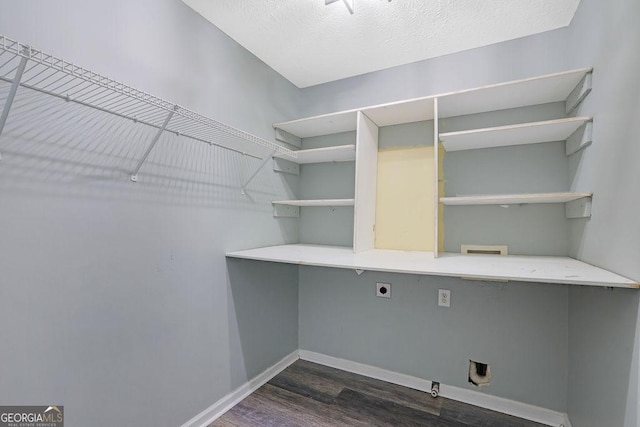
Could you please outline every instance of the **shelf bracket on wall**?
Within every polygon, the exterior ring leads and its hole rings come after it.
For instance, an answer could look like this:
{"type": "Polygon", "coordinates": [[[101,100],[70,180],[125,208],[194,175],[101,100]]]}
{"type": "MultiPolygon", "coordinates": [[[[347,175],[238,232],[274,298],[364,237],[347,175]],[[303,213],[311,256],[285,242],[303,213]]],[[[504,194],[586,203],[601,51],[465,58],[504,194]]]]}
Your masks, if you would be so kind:
{"type": "MultiPolygon", "coordinates": [[[[26,46],[23,52],[25,56],[22,57],[18,66],[10,89],[1,115],[0,116],[0,136],[1,136],[13,103],[16,94],[22,78],[28,59],[30,55],[30,48],[26,46]]],[[[2,159],[1,152],[0,154],[0,160],[2,159]]]]}
{"type": "Polygon", "coordinates": [[[132,182],[137,182],[137,176],[142,166],[165,130],[174,114],[178,110],[178,105],[175,105],[173,109],[170,111],[161,127],[158,130],[143,156],[139,161],[135,169],[132,173],[130,178],[132,182]]]}
{"type": "Polygon", "coordinates": [[[567,114],[574,110],[585,98],[592,90],[592,72],[588,72],[581,80],[569,95],[565,102],[565,109],[567,114]]]}
{"type": "Polygon", "coordinates": [[[289,161],[278,157],[274,157],[273,160],[274,161],[273,166],[273,171],[283,173],[294,175],[300,175],[300,165],[294,162],[289,161]]]}
{"type": "Polygon", "coordinates": [[[588,146],[592,143],[592,130],[593,122],[587,122],[573,133],[565,142],[565,147],[566,155],[568,156],[577,152],[588,146]]]}
{"type": "Polygon", "coordinates": [[[273,204],[273,217],[278,218],[298,218],[300,215],[300,206],[294,206],[278,204],[273,204]]]}
{"type": "Polygon", "coordinates": [[[246,193],[246,189],[247,187],[270,160],[277,150],[273,150],[269,155],[265,157],[255,172],[248,179],[242,186],[241,188],[241,192],[244,196],[246,193]]]}
{"type": "Polygon", "coordinates": [[[296,136],[281,129],[275,127],[275,139],[277,140],[294,146],[300,148],[302,147],[302,139],[296,136]]]}
{"type": "Polygon", "coordinates": [[[565,215],[567,219],[585,218],[589,218],[591,216],[592,204],[592,197],[585,197],[565,203],[565,215]]]}

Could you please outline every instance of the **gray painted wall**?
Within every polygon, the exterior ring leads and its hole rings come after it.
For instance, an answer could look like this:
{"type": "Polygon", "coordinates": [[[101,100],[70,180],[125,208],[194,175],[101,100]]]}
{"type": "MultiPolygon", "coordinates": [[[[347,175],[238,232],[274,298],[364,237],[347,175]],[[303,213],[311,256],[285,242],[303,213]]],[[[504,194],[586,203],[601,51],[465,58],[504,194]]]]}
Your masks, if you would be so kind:
{"type": "MultiPolygon", "coordinates": [[[[569,191],[570,160],[565,154],[565,146],[563,142],[537,144],[467,151],[447,152],[444,158],[445,195],[500,194],[527,192],[533,193],[569,191]]],[[[445,251],[459,253],[461,244],[508,245],[510,254],[527,255],[549,255],[568,256],[570,221],[565,218],[564,205],[513,205],[507,209],[497,206],[445,206],[444,215],[445,251]]],[[[444,119],[440,121],[441,132],[448,132],[561,118],[565,117],[564,102],[444,119]]],[[[380,128],[379,148],[433,144],[433,120],[385,127],[380,128]]]]}
{"type": "Polygon", "coordinates": [[[298,117],[303,117],[384,103],[464,89],[555,72],[569,68],[566,52],[568,28],[564,28],[541,34],[431,59],[303,89],[303,93],[310,100],[298,117]]]}
{"type": "MultiPolygon", "coordinates": [[[[3,159],[0,165],[0,272],[0,404],[64,404],[68,426],[101,426],[180,425],[297,348],[297,268],[289,266],[224,260],[225,251],[298,240],[298,226],[273,220],[270,201],[297,191],[297,183],[265,169],[249,187],[249,198],[241,195],[238,187],[257,167],[260,161],[166,134],[142,169],[138,184],[129,183],[127,175],[153,133],[129,123],[108,120],[62,103],[52,103],[44,115],[51,124],[13,114],[0,143],[3,159]],[[50,132],[62,123],[68,126],[63,139],[40,138],[33,129],[50,132]],[[96,416],[96,408],[110,408],[108,418],[96,416]],[[92,129],[90,139],[78,129],[92,129]]],[[[177,0],[101,1],[68,0],[52,2],[28,1],[0,3],[1,33],[257,135],[272,140],[271,122],[292,118],[299,102],[299,90],[177,0]]]]}
{"type": "Polygon", "coordinates": [[[572,287],[569,296],[569,368],[568,411],[573,426],[584,427],[613,426],[638,427],[638,376],[637,372],[639,328],[634,327],[639,320],[637,290],[615,290],[572,287]]]}
{"type": "MultiPolygon", "coordinates": [[[[640,172],[636,166],[640,145],[636,143],[640,130],[637,118],[640,114],[640,84],[636,75],[640,60],[640,29],[635,21],[640,14],[640,3],[633,0],[598,1],[583,0],[570,27],[541,34],[304,89],[303,93],[311,100],[302,116],[313,115],[478,86],[586,66],[594,66],[594,89],[576,114],[595,115],[594,145],[569,159],[569,188],[576,191],[594,191],[593,216],[587,220],[575,220],[554,228],[552,232],[569,236],[557,250],[640,281],[640,223],[637,219],[638,201],[632,195],[637,193],[640,172]]],[[[637,291],[627,291],[571,287],[568,292],[557,295],[569,308],[567,316],[555,326],[569,330],[568,360],[556,360],[555,369],[560,376],[569,365],[566,400],[567,404],[551,406],[570,412],[574,427],[585,427],[606,425],[630,427],[638,426],[640,321],[638,317],[639,295],[637,291]],[[601,394],[596,384],[607,384],[607,397],[595,404],[601,394]],[[583,362],[586,356],[603,369],[583,362]]],[[[361,298],[368,298],[366,287],[387,276],[373,273],[357,278],[345,277],[341,287],[333,287],[333,292],[315,300],[313,308],[305,303],[307,296],[324,291],[307,283],[327,284],[335,273],[321,269],[304,269],[300,275],[300,341],[302,349],[313,344],[313,349],[364,363],[380,364],[395,363],[394,370],[416,373],[426,354],[425,348],[412,352],[403,352],[403,358],[391,362],[375,353],[385,354],[385,346],[372,346],[373,339],[354,341],[347,349],[320,339],[326,332],[313,324],[331,322],[340,314],[350,321],[358,315],[363,319],[374,319],[380,309],[355,298],[353,289],[363,280],[361,298]],[[334,309],[347,297],[358,313],[343,314],[334,309]]],[[[385,316],[387,323],[378,332],[378,341],[401,340],[408,342],[421,335],[409,323],[395,320],[410,315],[392,304],[388,304],[393,315],[385,316]]],[[[475,316],[457,310],[450,315],[460,324],[480,323],[490,319],[490,309],[475,316]]],[[[444,354],[459,356],[446,335],[432,334],[430,344],[444,354]]],[[[368,325],[354,321],[348,326],[352,337],[367,336],[368,325]]],[[[473,286],[474,298],[484,301],[488,298],[488,290],[466,282],[453,284],[473,286]]],[[[426,287],[409,294],[418,299],[435,298],[435,291],[426,287]]],[[[487,350],[487,356],[499,360],[506,342],[487,350]]],[[[523,325],[511,323],[508,333],[527,335],[523,325]]],[[[531,392],[517,399],[526,402],[540,402],[540,397],[531,392]]],[[[518,307],[517,298],[504,297],[503,307],[518,307]]],[[[526,384],[535,383],[537,375],[519,378],[526,384]]],[[[532,300],[528,306],[542,310],[545,305],[532,300]]],[[[463,331],[456,337],[463,342],[471,337],[463,331]]],[[[436,360],[443,356],[431,349],[430,359],[436,360]]],[[[457,381],[451,372],[440,381],[457,381]]],[[[499,394],[498,389],[489,387],[485,392],[499,394]]],[[[405,279],[392,275],[392,282],[405,279]]],[[[555,329],[549,325],[548,333],[553,335],[555,329]]],[[[437,312],[422,316],[440,316],[437,312]]],[[[421,309],[428,312],[426,302],[421,309]]]]}
{"type": "MultiPolygon", "coordinates": [[[[545,143],[445,153],[444,164],[445,196],[463,195],[560,192],[569,190],[569,163],[564,142],[545,143]]],[[[510,205],[507,209],[500,206],[445,206],[444,212],[445,236],[445,251],[460,252],[460,244],[508,245],[510,255],[549,255],[568,256],[569,221],[565,217],[563,204],[548,205],[510,205]]]]}
{"type": "MultiPolygon", "coordinates": [[[[346,246],[353,246],[354,207],[314,207],[312,208],[301,208],[301,215],[298,222],[300,243],[346,246]]],[[[318,199],[353,198],[355,190],[355,162],[338,162],[334,163],[307,164],[301,165],[300,174],[298,199],[318,199]]],[[[356,132],[347,132],[336,134],[303,139],[302,148],[308,149],[342,145],[355,144],[356,132]]]]}
{"type": "Polygon", "coordinates": [[[637,193],[640,175],[635,159],[640,158],[640,146],[637,142],[640,134],[640,124],[637,119],[640,112],[640,84],[636,71],[640,63],[640,50],[632,48],[640,42],[640,29],[635,18],[640,14],[640,3],[632,0],[619,0],[612,2],[583,1],[570,28],[569,39],[573,49],[567,53],[573,64],[586,61],[594,66],[593,83],[594,88],[576,114],[587,112],[598,119],[594,123],[594,144],[572,160],[573,176],[572,188],[578,191],[588,188],[595,193],[592,218],[587,221],[576,221],[572,227],[572,253],[585,261],[606,267],[640,281],[640,265],[637,261],[640,255],[640,224],[635,213],[639,207],[637,199],[625,195],[637,193]]]}
{"type": "MultiPolygon", "coordinates": [[[[335,356],[461,387],[475,388],[467,382],[468,359],[475,357],[492,365],[495,381],[481,392],[562,411],[566,410],[568,367],[568,288],[564,286],[512,283],[499,285],[459,280],[369,272],[359,277],[350,271],[340,272],[318,268],[300,268],[300,348],[335,356]],[[391,301],[376,298],[373,290],[377,280],[394,284],[391,301]],[[449,310],[436,308],[437,291],[440,287],[452,290],[452,306],[449,310]]],[[[312,100],[307,108],[309,115],[466,88],[568,69],[563,55],[554,49],[566,45],[566,28],[544,34],[434,59],[302,90],[312,100]]],[[[558,160],[544,171],[556,170],[552,178],[545,177],[545,188],[552,184],[568,185],[568,161],[559,155],[560,144],[543,144],[537,147],[516,147],[506,150],[511,154],[491,159],[491,149],[479,154],[496,167],[520,153],[543,151],[537,158],[558,160]]],[[[474,164],[472,154],[454,153],[446,156],[447,191],[454,191],[466,178],[464,169],[451,168],[455,163],[474,164]]],[[[561,245],[553,244],[562,254],[567,252],[567,227],[564,223],[549,230],[565,237],[561,245]]],[[[471,117],[487,122],[517,121],[517,117],[471,117]]],[[[446,123],[453,130],[462,125],[454,119],[446,123]]],[[[541,214],[522,209],[527,218],[541,214]]],[[[504,173],[487,174],[500,179],[504,173]]],[[[543,214],[555,216],[558,211],[547,212],[543,214]]],[[[476,217],[483,220],[481,211],[476,217]]],[[[526,226],[520,222],[515,228],[526,226]]],[[[528,172],[535,174],[533,166],[528,172]]]]}
{"type": "Polygon", "coordinates": [[[482,392],[562,411],[566,407],[568,286],[521,283],[497,283],[466,281],[460,279],[400,274],[366,272],[359,277],[354,271],[313,267],[300,267],[300,322],[299,327],[301,348],[463,388],[479,390],[467,382],[469,359],[490,364],[494,380],[482,392]],[[391,283],[391,300],[374,296],[376,281],[391,283]],[[438,288],[451,289],[451,308],[437,307],[438,288]]]}
{"type": "MultiPolygon", "coordinates": [[[[640,224],[637,213],[640,207],[637,197],[640,181],[640,171],[636,163],[640,156],[640,84],[637,73],[640,63],[640,27],[636,24],[640,12],[640,3],[633,0],[621,0],[610,2],[587,1],[583,0],[569,30],[568,40],[572,48],[567,54],[573,64],[587,61],[595,67],[593,78],[594,89],[581,108],[594,114],[597,120],[594,124],[594,144],[572,160],[573,189],[579,190],[587,188],[595,194],[591,219],[571,223],[571,252],[587,262],[608,268],[640,282],[640,224]]],[[[568,410],[574,427],[593,427],[605,425],[631,427],[640,425],[639,355],[640,351],[640,294],[636,291],[572,288],[570,294],[570,332],[568,410]],[[596,393],[592,384],[607,384],[609,393],[596,393]]]]}
{"type": "MultiPolygon", "coordinates": [[[[308,267],[300,269],[299,314],[296,305],[296,268],[263,263],[224,262],[223,251],[307,239],[297,221],[271,219],[270,199],[306,193],[303,182],[264,171],[254,183],[248,199],[239,195],[238,186],[253,170],[257,162],[168,137],[156,149],[141,183],[132,187],[125,175],[135,156],[117,157],[105,145],[79,140],[53,147],[33,140],[0,140],[4,158],[0,173],[0,223],[7,224],[1,241],[0,342],[17,342],[18,350],[2,353],[0,403],[56,402],[66,405],[69,425],[97,425],[92,408],[98,404],[118,408],[118,418],[107,422],[135,426],[140,416],[151,424],[180,424],[297,346],[295,320],[298,314],[300,347],[465,387],[462,363],[473,352],[494,365],[496,380],[485,392],[570,412],[575,427],[592,426],[592,420],[607,420],[607,425],[638,426],[639,297],[638,292],[531,284],[501,285],[369,272],[357,278],[352,272],[308,267]],[[443,284],[453,290],[453,306],[445,312],[434,307],[437,288],[443,284]],[[522,370],[506,357],[514,352],[549,374],[549,382],[540,382],[540,372],[522,370]],[[395,283],[392,300],[374,299],[372,285],[381,279],[395,283]],[[511,343],[533,343],[557,354],[532,357],[511,343]],[[608,384],[610,406],[596,403],[601,390],[584,384],[608,384]],[[393,358],[379,342],[406,345],[393,358]],[[185,157],[173,155],[178,146],[185,157]],[[605,368],[594,371],[592,361],[605,368]]],[[[590,65],[595,66],[594,90],[580,110],[596,116],[593,147],[571,158],[571,189],[595,191],[593,218],[570,223],[569,252],[585,260],[640,280],[637,203],[632,197],[640,180],[635,163],[638,156],[638,56],[640,4],[633,0],[583,0],[571,27],[314,87],[299,91],[176,0],[98,2],[25,0],[0,4],[0,32],[266,138],[272,138],[271,122],[471,87],[590,65]]],[[[138,153],[145,140],[132,142],[138,153]]]]}

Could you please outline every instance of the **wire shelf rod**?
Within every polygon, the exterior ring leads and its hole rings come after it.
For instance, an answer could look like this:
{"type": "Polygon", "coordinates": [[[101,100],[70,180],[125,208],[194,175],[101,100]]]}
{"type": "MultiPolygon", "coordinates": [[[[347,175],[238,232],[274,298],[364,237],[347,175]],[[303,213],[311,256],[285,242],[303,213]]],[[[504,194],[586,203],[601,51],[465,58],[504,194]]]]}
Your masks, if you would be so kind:
{"type": "Polygon", "coordinates": [[[77,97],[75,96],[85,90],[87,90],[87,92],[83,92],[82,95],[86,100],[90,95],[90,94],[102,88],[99,88],[101,87],[87,85],[85,81],[85,86],[82,88],[74,92],[69,93],[67,94],[71,97],[77,97]]]}
{"type": "MultiPolygon", "coordinates": [[[[22,76],[27,64],[27,58],[23,57],[19,64],[10,89],[4,105],[2,113],[0,116],[0,137],[3,131],[16,94],[19,87],[22,76]]],[[[2,157],[0,152],[0,161],[2,157]]]]}
{"type": "Polygon", "coordinates": [[[186,134],[188,133],[190,134],[194,134],[202,129],[202,126],[199,124],[190,124],[188,123],[181,126],[180,125],[180,129],[186,134]]]}
{"type": "Polygon", "coordinates": [[[166,115],[166,113],[164,110],[160,110],[148,109],[147,106],[142,105],[140,108],[130,108],[126,113],[127,115],[144,119],[144,120],[156,123],[162,123],[162,121],[166,115]]]}
{"type": "Polygon", "coordinates": [[[23,79],[28,85],[21,85],[70,101],[112,114],[131,119],[158,128],[166,112],[173,111],[175,118],[185,118],[165,130],[242,154],[248,154],[252,157],[264,158],[247,152],[248,148],[244,148],[243,144],[249,143],[282,153],[291,158],[297,157],[295,152],[285,147],[214,120],[179,106],[176,109],[174,104],[157,97],[96,73],[0,35],[0,57],[4,60],[0,69],[0,76],[7,78],[16,68],[12,62],[25,57],[29,60],[28,73],[23,79]],[[212,137],[219,138],[218,142],[211,140],[212,137]],[[197,122],[203,127],[199,131],[197,122]],[[193,122],[193,127],[187,126],[193,122]],[[188,133],[198,133],[193,136],[188,133]]]}
{"type": "MultiPolygon", "coordinates": [[[[48,91],[49,90],[38,88],[24,83],[20,85],[25,88],[33,90],[51,96],[58,98],[62,100],[75,103],[107,113],[121,117],[127,119],[140,122],[149,126],[156,127],[160,127],[152,123],[148,123],[138,119],[124,115],[114,111],[105,109],[96,105],[91,104],[77,99],[69,99],[63,95],[48,91]]],[[[0,77],[0,80],[5,81],[11,81],[4,77],[0,77]]]]}
{"type": "Polygon", "coordinates": [[[120,110],[125,114],[130,115],[130,112],[127,110],[131,107],[137,105],[138,102],[133,99],[123,98],[104,106],[104,108],[111,109],[116,109],[120,110]]]}
{"type": "Polygon", "coordinates": [[[41,64],[36,63],[32,61],[33,62],[30,62],[28,67],[25,71],[26,75],[28,75],[32,77],[29,78],[34,78],[31,75],[32,71],[36,69],[41,68],[42,69],[40,73],[46,71],[46,68],[42,67],[41,64]]]}
{"type": "MultiPolygon", "coordinates": [[[[102,107],[102,103],[103,103],[105,99],[109,100],[112,96],[113,97],[117,96],[117,93],[112,92],[106,89],[101,92],[100,92],[95,96],[98,96],[90,100],[90,103],[102,107]]],[[[85,102],[87,102],[86,99],[85,102]]]]}
{"type": "Polygon", "coordinates": [[[131,115],[129,110],[131,103],[137,104],[138,102],[136,100],[132,100],[122,96],[117,96],[108,100],[100,105],[103,108],[108,110],[117,111],[124,115],[131,115]],[[125,105],[128,108],[124,108],[125,105]]]}
{"type": "MultiPolygon", "coordinates": [[[[211,135],[230,136],[225,132],[215,132],[210,129],[201,130],[200,133],[205,135],[199,136],[186,132],[182,129],[167,128],[166,131],[185,136],[189,138],[212,146],[216,146],[246,156],[258,159],[262,159],[262,157],[255,155],[239,149],[233,148],[233,140],[226,145],[207,139],[206,130],[211,135]]],[[[148,122],[138,117],[127,116],[117,112],[104,109],[95,105],[91,104],[75,99],[69,99],[65,96],[25,84],[21,84],[22,87],[60,99],[110,114],[116,116],[158,129],[160,125],[148,122]]],[[[202,129],[201,123],[193,123],[194,129],[198,127],[202,129]]],[[[4,77],[0,77],[0,81],[11,82],[11,80],[4,77]]]]}
{"type": "Polygon", "coordinates": [[[85,84],[85,82],[83,81],[72,80],[67,82],[66,82],[55,88],[51,89],[52,91],[57,92],[63,92],[69,95],[69,92],[77,87],[85,84]],[[66,87],[65,86],[69,85],[73,85],[74,86],[66,87]]]}
{"type": "MultiPolygon", "coordinates": [[[[61,75],[55,80],[47,85],[47,89],[53,92],[65,92],[66,94],[66,89],[62,90],[65,86],[72,83],[76,80],[69,76],[65,75],[61,75]]],[[[80,83],[82,82],[78,82],[78,84],[80,83]]]]}
{"type": "Polygon", "coordinates": [[[50,80],[55,77],[58,73],[54,72],[50,72],[53,70],[47,69],[44,71],[46,72],[41,74],[35,78],[31,79],[31,78],[27,79],[26,82],[35,86],[41,86],[46,89],[49,89],[52,83],[50,80]],[[32,81],[36,79],[38,81],[32,81]]]}
{"type": "MultiPolygon", "coordinates": [[[[229,150],[233,152],[261,160],[262,157],[257,156],[247,152],[230,147],[221,143],[212,142],[204,138],[199,137],[195,135],[185,133],[176,129],[168,128],[164,131],[180,135],[182,135],[199,142],[205,143],[210,146],[215,146],[229,150]]],[[[114,116],[130,120],[131,122],[138,123],[154,128],[159,128],[160,126],[137,119],[125,116],[118,113],[106,111],[114,116]]],[[[69,100],[69,102],[75,103],[99,111],[103,111],[103,110],[94,106],[85,104],[84,102],[75,100],[69,100]]],[[[216,133],[216,135],[220,135],[220,138],[225,140],[220,142],[230,143],[227,140],[229,135],[222,133],[216,133]]],[[[54,96],[59,99],[66,101],[65,97],[57,94],[47,94],[54,96]]],[[[37,91],[44,93],[41,89],[33,89],[37,91]]],[[[1,81],[6,79],[0,78],[1,81]]],[[[233,142],[231,140],[230,146],[233,142]]]]}

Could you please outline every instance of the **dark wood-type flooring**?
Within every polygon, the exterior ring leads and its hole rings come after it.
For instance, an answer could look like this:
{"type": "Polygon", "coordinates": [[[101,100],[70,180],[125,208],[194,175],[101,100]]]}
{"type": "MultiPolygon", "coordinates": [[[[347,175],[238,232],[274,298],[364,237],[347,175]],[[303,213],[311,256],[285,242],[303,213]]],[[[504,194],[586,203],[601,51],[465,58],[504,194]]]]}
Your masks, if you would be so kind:
{"type": "Polygon", "coordinates": [[[298,360],[255,392],[246,398],[209,426],[211,427],[266,426],[374,426],[485,427],[536,427],[540,424],[440,397],[434,399],[426,393],[302,360],[298,360]]]}

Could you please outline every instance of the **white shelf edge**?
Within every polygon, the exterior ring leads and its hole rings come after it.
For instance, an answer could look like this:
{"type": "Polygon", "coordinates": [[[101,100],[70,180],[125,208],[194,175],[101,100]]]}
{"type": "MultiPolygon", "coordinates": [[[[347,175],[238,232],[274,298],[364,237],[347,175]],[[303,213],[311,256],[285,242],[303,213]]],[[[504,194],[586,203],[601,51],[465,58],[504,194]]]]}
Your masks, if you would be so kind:
{"type": "Polygon", "coordinates": [[[275,123],[271,126],[275,129],[280,129],[284,130],[291,125],[322,119],[340,116],[352,113],[356,113],[362,109],[350,109],[331,113],[316,115],[288,121],[275,123]]]}
{"type": "Polygon", "coordinates": [[[272,125],[274,129],[279,129],[284,131],[299,138],[304,138],[352,131],[356,131],[356,117],[359,109],[354,109],[302,118],[290,121],[277,123],[272,125]]]}
{"type": "Polygon", "coordinates": [[[303,244],[290,244],[230,252],[226,253],[227,257],[253,260],[356,270],[389,272],[452,277],[474,278],[480,280],[502,280],[524,282],[628,288],[640,288],[640,283],[598,267],[568,257],[522,256],[467,255],[454,253],[441,253],[437,259],[432,252],[414,252],[376,249],[355,254],[351,247],[327,246],[303,244]]]}
{"type": "Polygon", "coordinates": [[[271,202],[275,205],[284,205],[306,207],[316,207],[331,206],[335,207],[340,206],[354,206],[354,199],[317,199],[313,200],[281,200],[271,202]]]}
{"type": "Polygon", "coordinates": [[[448,197],[441,197],[439,201],[445,205],[457,206],[476,205],[497,205],[520,204],[564,203],[579,199],[592,197],[592,193],[561,192],[563,193],[541,193],[519,194],[489,195],[464,196],[448,197]]]}
{"type": "Polygon", "coordinates": [[[439,138],[447,151],[458,151],[476,149],[557,141],[565,141],[577,130],[586,123],[592,121],[592,117],[573,117],[567,118],[487,128],[474,129],[470,130],[444,133],[439,134],[439,138]]]}
{"type": "Polygon", "coordinates": [[[469,92],[513,85],[532,82],[532,81],[549,79],[566,76],[572,74],[582,74],[583,76],[593,72],[593,67],[584,67],[560,72],[520,79],[483,86],[444,93],[437,97],[442,98],[449,96],[464,94],[469,92]]]}
{"type": "Polygon", "coordinates": [[[524,84],[538,80],[552,79],[573,74],[578,74],[584,76],[592,72],[593,67],[586,67],[554,73],[515,80],[455,91],[419,97],[380,104],[365,106],[359,108],[324,114],[283,122],[273,124],[274,128],[281,129],[300,137],[316,136],[347,131],[352,131],[356,129],[355,118],[353,125],[346,130],[341,130],[337,132],[321,133],[313,132],[313,135],[300,135],[292,131],[292,127],[302,125],[316,121],[320,122],[350,115],[356,115],[359,110],[366,114],[370,110],[389,108],[406,104],[413,103],[439,98],[445,99],[454,96],[482,90],[487,90],[512,85],[524,84]]]}
{"type": "Polygon", "coordinates": [[[379,127],[365,114],[361,111],[358,115],[358,128],[356,137],[357,155],[358,160],[355,165],[354,196],[357,202],[354,206],[353,227],[353,252],[360,252],[373,249],[375,245],[376,202],[377,186],[377,172],[379,140],[379,127]]]}
{"type": "Polygon", "coordinates": [[[354,161],[355,159],[356,148],[355,144],[351,144],[347,145],[343,145],[311,149],[306,149],[294,151],[297,157],[293,159],[289,156],[277,152],[273,157],[281,158],[300,164],[324,163],[329,162],[341,162],[354,161]]]}

